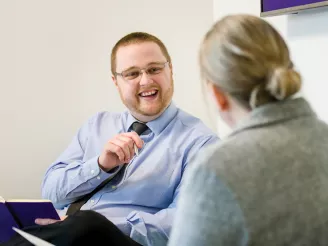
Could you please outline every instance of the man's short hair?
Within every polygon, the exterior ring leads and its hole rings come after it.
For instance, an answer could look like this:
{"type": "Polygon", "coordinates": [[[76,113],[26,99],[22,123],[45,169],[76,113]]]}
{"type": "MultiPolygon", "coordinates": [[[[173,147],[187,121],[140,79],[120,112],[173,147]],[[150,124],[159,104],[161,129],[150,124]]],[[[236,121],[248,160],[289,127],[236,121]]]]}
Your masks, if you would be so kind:
{"type": "Polygon", "coordinates": [[[143,32],[134,32],[125,36],[118,41],[113,48],[111,54],[111,71],[113,75],[115,74],[116,70],[116,58],[117,50],[121,47],[127,46],[131,44],[137,44],[147,42],[152,42],[157,44],[160,48],[163,54],[166,58],[169,63],[171,63],[171,58],[168,52],[166,47],[162,41],[156,37],[150,34],[143,32]]]}

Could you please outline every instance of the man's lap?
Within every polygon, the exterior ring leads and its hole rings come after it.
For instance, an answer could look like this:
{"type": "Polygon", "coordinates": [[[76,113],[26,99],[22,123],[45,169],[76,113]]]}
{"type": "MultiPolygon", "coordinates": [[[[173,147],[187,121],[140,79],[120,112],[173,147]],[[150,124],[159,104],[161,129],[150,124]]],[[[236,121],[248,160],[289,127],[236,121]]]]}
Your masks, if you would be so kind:
{"type": "MultiPolygon", "coordinates": [[[[105,245],[109,246],[114,245],[140,245],[122,233],[115,225],[100,214],[93,211],[80,211],[62,221],[52,224],[44,226],[34,226],[24,229],[24,231],[43,239],[55,245],[65,246],[72,245],[105,245]]],[[[1,246],[23,246],[32,245],[19,235],[17,235],[8,242],[1,246]]]]}

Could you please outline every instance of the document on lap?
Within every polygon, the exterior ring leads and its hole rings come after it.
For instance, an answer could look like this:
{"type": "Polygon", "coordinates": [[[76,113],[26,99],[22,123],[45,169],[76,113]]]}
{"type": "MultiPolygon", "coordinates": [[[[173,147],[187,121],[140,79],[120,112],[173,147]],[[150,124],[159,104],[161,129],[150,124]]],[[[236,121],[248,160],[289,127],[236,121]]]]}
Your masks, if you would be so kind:
{"type": "Polygon", "coordinates": [[[0,243],[8,241],[16,232],[12,229],[13,227],[22,229],[23,228],[35,225],[35,219],[40,218],[47,218],[57,220],[61,220],[51,201],[47,200],[27,200],[23,199],[19,200],[6,200],[0,197],[0,243]]]}

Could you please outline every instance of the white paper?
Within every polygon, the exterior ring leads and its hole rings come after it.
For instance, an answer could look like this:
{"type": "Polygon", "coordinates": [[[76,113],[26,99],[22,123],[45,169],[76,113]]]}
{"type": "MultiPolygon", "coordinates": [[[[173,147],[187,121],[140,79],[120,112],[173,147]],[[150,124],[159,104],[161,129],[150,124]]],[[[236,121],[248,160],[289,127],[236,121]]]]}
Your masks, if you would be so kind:
{"type": "Polygon", "coordinates": [[[25,232],[21,230],[14,227],[13,228],[14,232],[15,231],[23,237],[28,241],[33,244],[37,246],[56,246],[54,245],[49,243],[35,236],[25,232]]]}

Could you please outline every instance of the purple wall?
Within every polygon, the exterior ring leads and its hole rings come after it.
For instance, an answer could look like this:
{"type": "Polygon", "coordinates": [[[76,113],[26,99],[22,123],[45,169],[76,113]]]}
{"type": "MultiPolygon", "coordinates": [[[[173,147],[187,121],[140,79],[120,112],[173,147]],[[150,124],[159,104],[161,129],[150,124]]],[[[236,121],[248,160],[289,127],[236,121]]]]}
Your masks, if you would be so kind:
{"type": "Polygon", "coordinates": [[[299,6],[309,4],[321,2],[325,2],[327,0],[262,0],[262,10],[263,12],[275,10],[282,9],[286,8],[299,6]]]}

